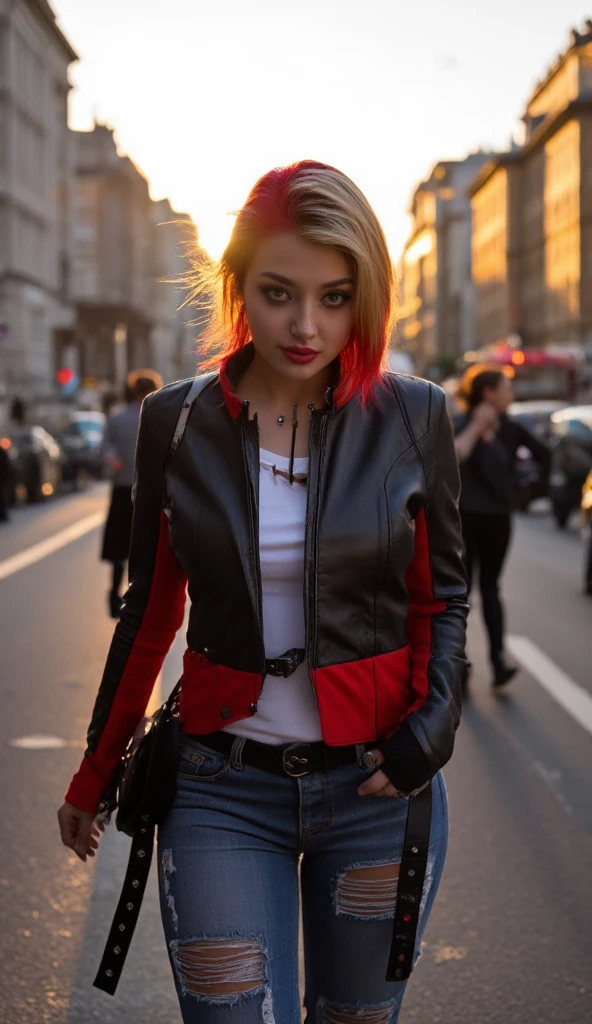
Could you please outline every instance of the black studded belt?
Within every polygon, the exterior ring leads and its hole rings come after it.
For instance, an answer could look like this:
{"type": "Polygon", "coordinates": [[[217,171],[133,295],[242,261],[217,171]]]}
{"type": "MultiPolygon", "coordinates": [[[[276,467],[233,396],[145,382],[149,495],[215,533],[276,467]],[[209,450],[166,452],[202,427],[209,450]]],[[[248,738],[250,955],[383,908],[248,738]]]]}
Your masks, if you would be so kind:
{"type": "Polygon", "coordinates": [[[155,825],[147,814],[143,825],[133,836],[126,875],[101,962],[93,985],[111,995],[115,993],[123,968],[137,922],[150,870],[154,847],[155,825]]]}
{"type": "MultiPolygon", "coordinates": [[[[237,756],[243,764],[276,774],[299,778],[318,772],[325,772],[337,767],[356,762],[369,744],[334,747],[327,746],[323,741],[308,743],[294,743],[278,745],[267,744],[244,738],[241,743],[240,752],[237,756]]],[[[220,731],[209,734],[191,737],[224,755],[231,756],[237,736],[224,731],[220,731]]]]}
{"type": "Polygon", "coordinates": [[[386,981],[401,981],[409,978],[412,971],[420,909],[427,866],[431,825],[432,799],[432,782],[409,800],[403,854],[400,864],[391,949],[386,974],[386,981]]]}

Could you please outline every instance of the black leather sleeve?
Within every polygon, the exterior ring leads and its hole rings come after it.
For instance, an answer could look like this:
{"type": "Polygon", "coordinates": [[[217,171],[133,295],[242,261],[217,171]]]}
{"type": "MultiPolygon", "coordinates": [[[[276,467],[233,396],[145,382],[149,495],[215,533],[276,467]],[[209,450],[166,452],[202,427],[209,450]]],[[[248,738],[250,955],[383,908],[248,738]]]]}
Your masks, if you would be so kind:
{"type": "MultiPolygon", "coordinates": [[[[426,607],[421,626],[426,642],[427,694],[420,707],[409,715],[405,722],[423,752],[430,777],[443,767],[452,755],[455,733],[459,723],[461,708],[461,679],[466,662],[465,649],[466,620],[468,612],[466,579],[463,561],[463,543],[458,503],[460,484],[452,428],[443,393],[434,386],[432,394],[432,410],[433,426],[422,443],[427,497],[424,513],[424,525],[426,546],[424,579],[429,580],[431,594],[422,599],[426,607]]],[[[396,756],[397,736],[392,736],[391,755],[396,756]]],[[[414,775],[415,788],[423,783],[414,775]]],[[[417,767],[423,762],[417,749],[417,767]]]]}
{"type": "Polygon", "coordinates": [[[95,810],[109,784],[127,744],[144,713],[165,656],[183,619],[186,579],[168,543],[168,528],[162,509],[164,462],[168,444],[182,399],[159,392],[148,397],[143,404],[137,445],[132,534],[129,564],[129,583],[119,621],[114,632],[87,735],[87,749],[79,770],[72,781],[66,798],[81,810],[95,810]]]}

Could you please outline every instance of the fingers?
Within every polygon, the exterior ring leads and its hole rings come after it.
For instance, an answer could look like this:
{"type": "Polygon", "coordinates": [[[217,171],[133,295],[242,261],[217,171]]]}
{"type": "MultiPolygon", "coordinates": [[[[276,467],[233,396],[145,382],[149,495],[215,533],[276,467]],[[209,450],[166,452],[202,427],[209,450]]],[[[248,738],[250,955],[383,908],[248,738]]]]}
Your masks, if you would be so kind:
{"type": "Polygon", "coordinates": [[[362,796],[374,796],[397,797],[402,796],[390,781],[384,772],[378,770],[364,783],[358,789],[358,794],[362,796]]]}
{"type": "MultiPolygon", "coordinates": [[[[77,856],[84,862],[87,856],[94,856],[94,850],[91,844],[92,824],[92,817],[86,816],[78,818],[78,827],[75,845],[73,848],[77,856]]],[[[95,840],[97,847],[99,843],[95,840]]]]}
{"type": "Polygon", "coordinates": [[[64,845],[73,850],[77,857],[85,863],[87,856],[94,857],[99,844],[100,837],[104,829],[101,822],[95,820],[92,814],[80,811],[71,805],[65,803],[58,812],[58,819],[62,841],[64,845]]]}

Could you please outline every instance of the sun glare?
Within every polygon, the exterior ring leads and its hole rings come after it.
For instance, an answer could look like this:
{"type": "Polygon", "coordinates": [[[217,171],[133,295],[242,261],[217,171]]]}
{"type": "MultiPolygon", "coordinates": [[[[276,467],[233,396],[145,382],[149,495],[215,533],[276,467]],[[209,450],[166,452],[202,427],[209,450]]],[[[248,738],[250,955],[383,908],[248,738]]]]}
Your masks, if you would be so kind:
{"type": "Polygon", "coordinates": [[[212,210],[208,212],[197,213],[195,217],[198,225],[200,244],[214,260],[219,259],[228,243],[235,219],[234,215],[212,210]]]}

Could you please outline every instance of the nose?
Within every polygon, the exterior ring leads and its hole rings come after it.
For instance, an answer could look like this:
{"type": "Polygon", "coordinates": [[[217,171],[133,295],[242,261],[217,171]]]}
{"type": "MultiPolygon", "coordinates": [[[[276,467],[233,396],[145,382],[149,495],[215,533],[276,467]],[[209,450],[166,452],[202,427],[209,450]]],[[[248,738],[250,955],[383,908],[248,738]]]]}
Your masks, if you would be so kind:
{"type": "Polygon", "coordinates": [[[309,342],[317,335],[317,327],[314,312],[314,302],[303,301],[299,305],[290,329],[290,333],[299,340],[309,342]]]}

